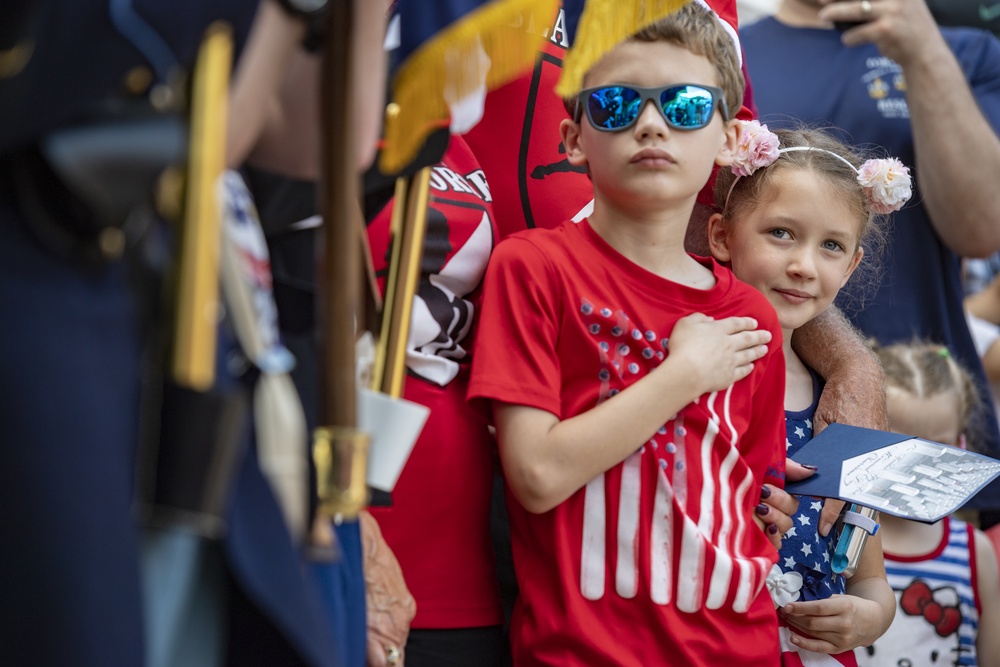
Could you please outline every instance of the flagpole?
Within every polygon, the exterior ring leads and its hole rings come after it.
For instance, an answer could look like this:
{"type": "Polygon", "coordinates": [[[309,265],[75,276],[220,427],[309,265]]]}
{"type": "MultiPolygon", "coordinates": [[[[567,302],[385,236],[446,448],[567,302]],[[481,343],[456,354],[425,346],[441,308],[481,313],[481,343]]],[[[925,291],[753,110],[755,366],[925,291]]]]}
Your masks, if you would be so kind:
{"type": "Polygon", "coordinates": [[[402,397],[406,365],[406,357],[413,303],[419,285],[420,269],[427,222],[427,207],[429,199],[430,166],[421,169],[412,175],[397,178],[391,220],[391,253],[380,335],[372,378],[372,388],[394,398],[402,397]]]}
{"type": "Polygon", "coordinates": [[[323,126],[320,201],[323,220],[318,268],[318,321],[321,334],[320,352],[319,425],[314,434],[313,452],[317,470],[318,493],[321,506],[331,517],[355,518],[367,503],[366,471],[367,467],[368,435],[357,428],[356,364],[355,345],[357,328],[363,325],[363,266],[358,236],[362,230],[359,193],[359,177],[355,164],[354,125],[350,92],[356,83],[352,81],[350,59],[353,41],[351,29],[355,8],[353,0],[340,0],[329,3],[321,84],[321,115],[323,126]]]}
{"type": "Polygon", "coordinates": [[[225,159],[224,146],[216,138],[226,136],[227,97],[233,49],[231,31],[227,24],[217,23],[209,27],[200,50],[193,80],[190,153],[186,186],[185,209],[180,237],[181,250],[179,254],[171,361],[171,376],[181,386],[198,391],[206,391],[214,384],[215,375],[217,313],[219,306],[218,268],[221,239],[221,207],[218,190],[225,159]]]}

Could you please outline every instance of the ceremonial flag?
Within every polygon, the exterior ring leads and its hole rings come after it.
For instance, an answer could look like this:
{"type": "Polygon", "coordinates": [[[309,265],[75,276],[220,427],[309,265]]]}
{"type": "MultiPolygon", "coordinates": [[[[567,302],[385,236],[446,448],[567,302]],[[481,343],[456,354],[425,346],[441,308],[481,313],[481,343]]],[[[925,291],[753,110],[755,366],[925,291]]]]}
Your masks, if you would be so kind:
{"type": "Polygon", "coordinates": [[[392,103],[387,115],[380,161],[380,169],[386,173],[398,172],[412,160],[428,135],[450,122],[453,107],[477,93],[482,95],[510,81],[532,68],[545,27],[549,25],[557,10],[559,0],[400,0],[396,6],[400,21],[400,43],[397,59],[398,65],[391,74],[392,103]]]}

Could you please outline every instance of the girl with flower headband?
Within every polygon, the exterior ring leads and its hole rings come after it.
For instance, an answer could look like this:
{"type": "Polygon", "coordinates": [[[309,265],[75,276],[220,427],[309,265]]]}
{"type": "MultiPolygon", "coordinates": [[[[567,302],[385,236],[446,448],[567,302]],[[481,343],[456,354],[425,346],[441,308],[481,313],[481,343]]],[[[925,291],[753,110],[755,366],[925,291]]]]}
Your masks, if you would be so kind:
{"type": "MultiPolygon", "coordinates": [[[[813,435],[812,423],[824,381],[796,355],[791,346],[792,332],[827,309],[866,255],[865,249],[880,233],[875,219],[899,209],[911,196],[908,169],[895,159],[861,161],[854,151],[823,131],[806,129],[772,132],[755,120],[741,123],[738,149],[730,172],[720,171],[716,184],[716,201],[719,211],[709,220],[709,243],[716,260],[729,263],[736,276],[761,291],[776,310],[782,330],[786,369],[785,411],[788,454],[791,458],[813,435]]],[[[779,614],[783,665],[811,664],[808,657],[816,653],[831,654],[838,664],[857,665],[852,649],[873,643],[891,624],[895,606],[892,591],[886,582],[879,535],[872,536],[850,580],[832,572],[832,556],[836,543],[836,532],[821,537],[818,530],[822,501],[803,497],[767,582],[779,614]]]]}

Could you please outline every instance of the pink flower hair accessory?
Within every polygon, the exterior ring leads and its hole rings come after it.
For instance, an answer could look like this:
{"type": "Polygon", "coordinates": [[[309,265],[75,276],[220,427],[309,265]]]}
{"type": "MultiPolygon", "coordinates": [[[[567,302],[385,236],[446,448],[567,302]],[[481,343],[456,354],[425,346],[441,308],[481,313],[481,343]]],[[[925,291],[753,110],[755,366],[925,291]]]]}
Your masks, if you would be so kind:
{"type": "Polygon", "coordinates": [[[748,177],[759,169],[771,165],[784,153],[815,150],[827,153],[850,167],[857,175],[857,181],[865,191],[871,211],[880,214],[890,214],[901,209],[912,196],[912,180],[908,168],[896,158],[868,159],[859,170],[846,158],[826,149],[807,146],[794,146],[779,148],[780,141],[778,136],[756,120],[738,121],[740,136],[731,170],[737,177],[731,185],[725,200],[724,211],[728,206],[729,198],[740,177],[748,177]]]}
{"type": "Polygon", "coordinates": [[[743,177],[750,176],[758,169],[772,164],[779,156],[779,138],[764,125],[755,120],[738,122],[740,129],[739,140],[731,169],[735,175],[743,177]]]}

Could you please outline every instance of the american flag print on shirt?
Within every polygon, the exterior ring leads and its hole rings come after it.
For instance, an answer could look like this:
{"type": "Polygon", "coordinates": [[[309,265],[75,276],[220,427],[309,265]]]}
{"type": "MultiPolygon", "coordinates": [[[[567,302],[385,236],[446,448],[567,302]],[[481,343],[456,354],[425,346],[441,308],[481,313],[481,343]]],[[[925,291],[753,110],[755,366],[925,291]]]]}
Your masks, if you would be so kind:
{"type": "MultiPolygon", "coordinates": [[[[580,592],[587,600],[600,600],[606,593],[608,580],[614,581],[614,593],[629,600],[637,595],[640,581],[649,581],[649,596],[657,605],[672,605],[686,613],[728,607],[738,613],[745,612],[760,590],[771,563],[764,557],[749,558],[740,553],[745,531],[757,528],[742,509],[751,490],[758,492],[750,470],[735,466],[740,459],[737,433],[729,416],[731,388],[705,395],[666,422],[655,435],[621,465],[616,527],[609,524],[606,474],[599,475],[585,486],[580,592]],[[689,433],[685,425],[686,413],[693,409],[709,413],[702,437],[689,433]],[[654,493],[652,521],[646,523],[648,534],[640,538],[642,495],[654,493]],[[652,457],[658,470],[654,489],[643,489],[643,462],[652,457]],[[617,555],[613,573],[606,558],[608,541],[613,539],[617,555]],[[639,546],[648,545],[648,558],[640,558],[639,546]],[[641,573],[642,563],[648,563],[648,571],[641,573]]],[[[669,341],[657,332],[636,327],[625,312],[607,307],[596,307],[585,299],[579,309],[601,357],[597,378],[600,403],[616,396],[615,384],[631,384],[657,366],[666,356],[669,341]]]]}

